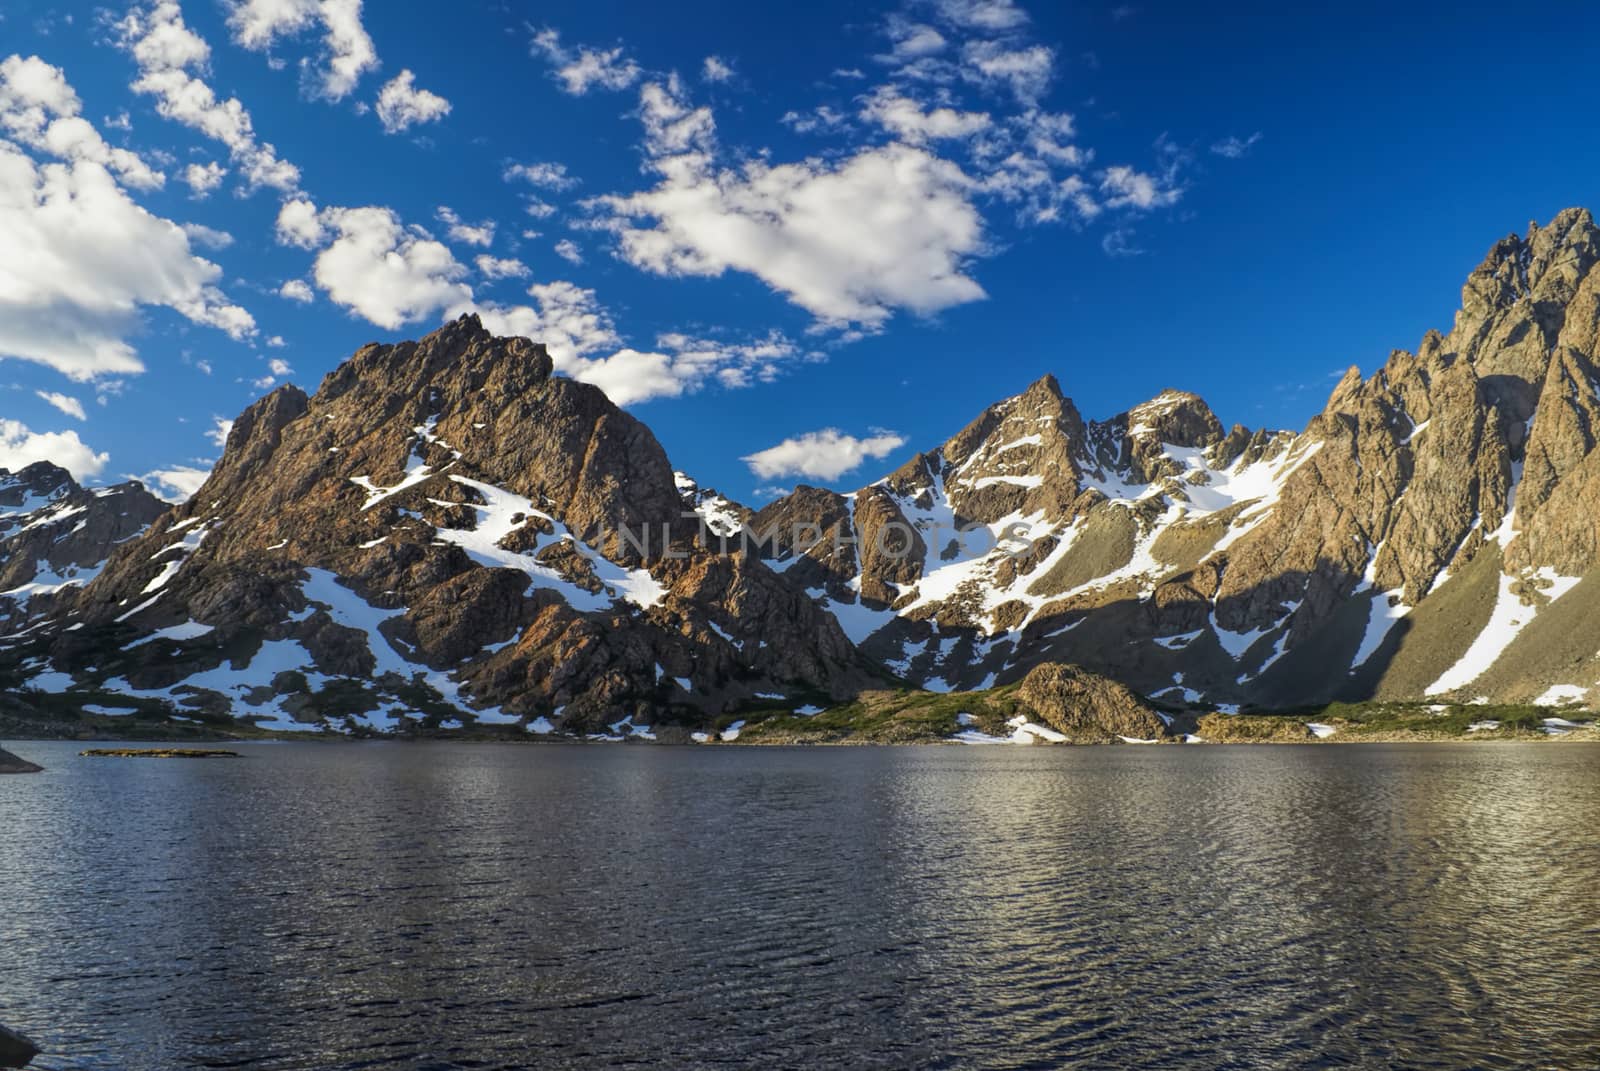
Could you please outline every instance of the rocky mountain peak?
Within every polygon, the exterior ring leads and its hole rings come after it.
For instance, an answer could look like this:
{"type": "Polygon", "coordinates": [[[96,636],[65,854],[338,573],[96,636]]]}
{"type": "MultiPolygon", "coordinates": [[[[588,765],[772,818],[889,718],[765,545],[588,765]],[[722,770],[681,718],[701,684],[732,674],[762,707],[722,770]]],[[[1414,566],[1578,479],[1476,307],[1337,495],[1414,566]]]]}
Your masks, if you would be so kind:
{"type": "Polygon", "coordinates": [[[0,507],[10,506],[15,508],[30,499],[58,497],[79,487],[68,471],[48,461],[37,461],[15,472],[0,467],[0,507]]]}
{"type": "Polygon", "coordinates": [[[41,460],[13,473],[0,468],[0,625],[13,626],[71,604],[83,587],[100,571],[114,546],[142,531],[169,508],[136,481],[90,489],[82,488],[66,469],[41,460]]]}

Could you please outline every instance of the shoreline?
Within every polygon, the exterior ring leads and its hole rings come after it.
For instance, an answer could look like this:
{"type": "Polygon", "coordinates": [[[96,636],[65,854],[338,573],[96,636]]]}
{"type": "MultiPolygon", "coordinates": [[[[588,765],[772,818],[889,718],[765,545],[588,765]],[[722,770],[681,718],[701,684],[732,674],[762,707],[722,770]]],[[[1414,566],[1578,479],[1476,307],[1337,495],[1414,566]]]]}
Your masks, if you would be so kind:
{"type": "MultiPolygon", "coordinates": [[[[707,740],[591,739],[577,735],[535,734],[517,735],[462,732],[421,735],[353,735],[330,732],[281,732],[245,737],[221,735],[184,737],[192,742],[235,745],[305,743],[334,746],[374,743],[425,745],[440,743],[528,746],[620,746],[632,747],[741,748],[955,747],[968,748],[1008,747],[1071,748],[1280,746],[1351,746],[1385,744],[1600,744],[1600,728],[1570,731],[1560,735],[1521,731],[1508,732],[1488,731],[1464,735],[1412,732],[1341,733],[1325,737],[1253,739],[1182,740],[1177,738],[1141,741],[1074,741],[1026,743],[1009,739],[974,741],[955,738],[879,739],[867,735],[826,738],[800,735],[772,735],[733,740],[707,740]]],[[[171,745],[172,739],[147,734],[99,735],[91,737],[10,733],[2,739],[14,743],[57,743],[77,746],[100,744],[137,744],[161,747],[171,745]]]]}

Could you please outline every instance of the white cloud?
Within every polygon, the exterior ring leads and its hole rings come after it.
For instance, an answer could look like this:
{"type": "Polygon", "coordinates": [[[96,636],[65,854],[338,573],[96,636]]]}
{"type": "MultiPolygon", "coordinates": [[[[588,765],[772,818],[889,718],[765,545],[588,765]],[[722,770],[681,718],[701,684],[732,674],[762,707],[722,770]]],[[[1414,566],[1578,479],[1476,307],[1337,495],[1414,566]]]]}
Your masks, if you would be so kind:
{"type": "Polygon", "coordinates": [[[1122,227],[1107,232],[1103,238],[1101,244],[1102,249],[1108,256],[1117,257],[1132,257],[1142,255],[1144,251],[1133,244],[1134,240],[1134,231],[1130,228],[1122,227]]]}
{"type": "Polygon", "coordinates": [[[213,428],[206,433],[206,437],[220,450],[225,448],[228,437],[234,425],[234,420],[218,417],[213,417],[213,428]]]}
{"type": "Polygon", "coordinates": [[[715,145],[715,122],[709,107],[692,107],[687,101],[680,79],[674,73],[663,83],[650,82],[641,87],[639,115],[645,130],[645,148],[651,157],[699,152],[710,152],[715,145]]]}
{"type": "Polygon", "coordinates": [[[453,210],[446,206],[440,206],[436,211],[436,217],[447,226],[448,237],[464,244],[482,247],[486,247],[492,244],[496,228],[495,221],[487,220],[475,225],[464,222],[453,210]]]}
{"type": "Polygon", "coordinates": [[[835,77],[856,80],[861,80],[866,78],[865,72],[858,68],[837,68],[831,73],[835,77]]]}
{"type": "Polygon", "coordinates": [[[193,222],[181,224],[182,228],[192,244],[214,250],[226,249],[235,242],[232,235],[224,231],[193,222]]]}
{"type": "Polygon", "coordinates": [[[460,280],[467,272],[446,246],[414,228],[404,227],[399,217],[387,207],[331,208],[319,212],[304,200],[287,228],[281,212],[278,225],[280,241],[310,249],[329,242],[316,258],[313,273],[317,284],[334,302],[390,331],[444,309],[472,302],[472,291],[460,280]]]}
{"type": "Polygon", "coordinates": [[[545,344],[557,372],[600,387],[618,405],[628,405],[659,397],[674,397],[697,390],[710,381],[735,388],[776,377],[778,366],[796,357],[797,348],[779,333],[752,342],[729,344],[677,334],[662,335],[656,351],[646,352],[626,346],[605,309],[599,305],[593,291],[561,280],[529,287],[533,306],[479,306],[451,311],[477,311],[487,329],[497,334],[524,336],[545,344]]]}
{"type": "Polygon", "coordinates": [[[883,458],[907,442],[902,436],[891,432],[881,432],[864,439],[845,434],[833,427],[789,438],[774,446],[741,458],[758,478],[771,479],[786,476],[801,476],[824,480],[832,480],[859,467],[868,458],[883,458]]]}
{"type": "Polygon", "coordinates": [[[37,396],[66,415],[71,416],[81,421],[86,420],[87,416],[81,402],[74,397],[57,392],[48,392],[40,390],[35,392],[37,396]]]}
{"type": "Polygon", "coordinates": [[[193,496],[204,484],[211,470],[184,465],[177,465],[169,468],[155,470],[145,473],[139,478],[153,494],[167,502],[175,504],[183,502],[193,496]]]}
{"type": "Polygon", "coordinates": [[[936,55],[948,48],[948,41],[938,30],[931,26],[911,21],[900,15],[892,15],[886,25],[886,32],[892,43],[892,53],[878,58],[882,61],[892,63],[905,63],[936,55]]]}
{"type": "Polygon", "coordinates": [[[1255,144],[1260,141],[1263,135],[1258,131],[1251,134],[1248,138],[1242,139],[1236,136],[1230,136],[1211,145],[1210,151],[1214,154],[1230,159],[1238,159],[1244,157],[1255,144]]]}
{"type": "Polygon", "coordinates": [[[301,279],[292,279],[284,282],[276,292],[283,298],[303,304],[311,304],[314,300],[314,294],[310,286],[301,279]]]}
{"type": "Polygon", "coordinates": [[[931,140],[967,138],[986,130],[993,124],[988,113],[963,111],[941,106],[925,111],[921,105],[891,86],[881,86],[865,99],[861,113],[861,119],[877,124],[908,143],[921,144],[931,140]]]}
{"type": "Polygon", "coordinates": [[[568,174],[567,168],[564,164],[555,162],[539,162],[524,164],[512,162],[505,167],[503,174],[504,181],[510,182],[520,180],[534,186],[560,191],[577,186],[580,180],[568,174]]]}
{"type": "Polygon", "coordinates": [[[474,262],[480,274],[485,278],[491,280],[527,277],[530,273],[528,267],[520,260],[513,258],[497,258],[487,254],[481,254],[476,257],[474,262]]]}
{"type": "Polygon", "coordinates": [[[1159,177],[1140,172],[1130,167],[1120,165],[1107,168],[1101,177],[1100,188],[1106,208],[1128,208],[1147,210],[1176,203],[1181,197],[1182,189],[1174,185],[1169,177],[1159,177]]]}
{"type": "Polygon", "coordinates": [[[203,164],[191,164],[186,167],[183,176],[183,180],[190,188],[195,199],[204,199],[218,188],[227,173],[227,169],[214,162],[203,164]]]}
{"type": "Polygon", "coordinates": [[[293,374],[293,370],[287,361],[280,359],[272,359],[269,363],[269,368],[273,375],[280,377],[285,377],[293,374]]]}
{"type": "MultiPolygon", "coordinates": [[[[303,200],[288,227],[280,214],[279,241],[321,249],[313,263],[316,282],[334,302],[388,330],[441,314],[448,318],[475,312],[495,334],[527,337],[546,345],[557,372],[600,386],[620,405],[693,391],[712,381],[732,388],[775,377],[778,365],[797,356],[797,348],[778,333],[753,342],[731,344],[671,334],[658,339],[658,352],[644,352],[625,345],[608,312],[599,304],[593,291],[564,281],[534,284],[527,292],[533,304],[508,306],[476,300],[471,287],[463,281],[468,270],[454,258],[449,248],[415,227],[407,227],[391,209],[378,206],[318,209],[303,200]]],[[[524,264],[482,255],[475,262],[484,276],[525,274],[524,264]]],[[[287,371],[275,366],[253,386],[264,390],[287,371]]]]}
{"type": "Polygon", "coordinates": [[[655,162],[664,179],[653,190],[596,199],[594,205],[611,213],[604,225],[617,235],[621,256],[639,268],[667,276],[719,276],[730,269],[752,273],[827,324],[880,326],[902,307],[924,315],[985,297],[982,287],[965,273],[966,260],[983,251],[982,220],[967,196],[973,184],[956,165],[915,147],[896,143],[862,150],[840,161],[809,160],[776,166],[756,158],[737,170],[714,170],[702,154],[691,153],[655,162]]]}
{"type": "Polygon", "coordinates": [[[386,133],[399,133],[416,125],[436,121],[450,113],[452,105],[440,95],[415,87],[413,71],[406,69],[382,87],[378,100],[377,113],[386,133]]]}
{"type": "Polygon", "coordinates": [[[1051,48],[1041,45],[1015,48],[990,40],[971,40],[962,47],[963,75],[981,85],[1008,87],[1021,103],[1032,106],[1045,93],[1053,76],[1055,56],[1051,48]]]}
{"type": "Polygon", "coordinates": [[[323,69],[314,76],[314,92],[333,101],[341,100],[352,92],[364,73],[378,66],[376,49],[361,20],[362,0],[231,0],[229,22],[235,44],[256,51],[267,51],[278,39],[296,36],[314,24],[320,23],[324,33],[321,60],[323,69]]]}
{"type": "Polygon", "coordinates": [[[0,128],[21,144],[68,161],[86,160],[113,170],[126,185],[145,190],[161,188],[166,178],[133,152],[109,146],[94,127],[80,115],[81,102],[60,68],[54,67],[37,57],[12,55],[0,62],[0,128]]]}
{"type": "Polygon", "coordinates": [[[75,431],[51,432],[35,432],[19,421],[0,418],[0,467],[14,472],[38,461],[48,461],[68,470],[79,481],[98,474],[110,459],[108,454],[94,451],[80,439],[75,431]]]}
{"type": "Polygon", "coordinates": [[[718,56],[712,55],[705,58],[702,67],[702,79],[707,82],[714,83],[724,83],[730,81],[734,77],[735,73],[732,67],[718,56]]]}
{"type": "Polygon", "coordinates": [[[554,215],[557,210],[554,206],[549,204],[534,196],[528,196],[524,198],[525,212],[531,217],[537,219],[546,219],[554,215]]]}
{"type": "Polygon", "coordinates": [[[280,335],[274,335],[269,337],[265,340],[265,344],[270,348],[283,348],[287,346],[287,342],[280,335]]]}
{"type": "Polygon", "coordinates": [[[803,113],[791,110],[783,114],[778,121],[801,134],[812,133],[820,130],[829,131],[849,127],[849,120],[847,116],[824,104],[809,112],[803,113]]]}
{"type": "Polygon", "coordinates": [[[325,230],[315,204],[307,198],[301,197],[282,203],[276,222],[277,239],[280,243],[306,249],[316,248],[324,242],[325,230]]]}
{"type": "Polygon", "coordinates": [[[562,239],[555,244],[554,249],[557,254],[574,265],[581,265],[585,260],[581,249],[576,243],[569,239],[562,239]]]}
{"type": "Polygon", "coordinates": [[[938,0],[937,9],[942,17],[952,23],[965,28],[991,32],[1013,30],[1025,25],[1029,20],[1028,15],[1011,0],[938,0]]]}
{"type": "Polygon", "coordinates": [[[166,118],[181,123],[226,146],[249,191],[265,186],[292,193],[300,179],[299,168],[278,158],[274,146],[256,139],[251,117],[236,97],[221,102],[208,84],[190,72],[207,70],[210,52],[208,44],[186,26],[177,0],[159,0],[148,8],[135,8],[117,24],[119,46],[133,55],[140,72],[131,89],[155,98],[157,111],[166,118]]]}
{"type": "Polygon", "coordinates": [[[545,29],[534,34],[531,44],[532,54],[545,58],[556,67],[554,75],[563,85],[564,91],[572,95],[582,95],[595,87],[619,92],[633,85],[641,75],[641,68],[630,58],[624,58],[622,48],[600,49],[580,47],[575,53],[561,44],[558,31],[545,29]]]}
{"type": "Polygon", "coordinates": [[[39,165],[14,145],[0,140],[0,355],[40,362],[80,381],[109,374],[139,372],[144,367],[124,337],[139,325],[138,306],[166,306],[195,322],[217,327],[239,340],[255,333],[254,320],[215,287],[222,269],[193,253],[183,228],[136,205],[102,165],[87,160],[39,165]]]}

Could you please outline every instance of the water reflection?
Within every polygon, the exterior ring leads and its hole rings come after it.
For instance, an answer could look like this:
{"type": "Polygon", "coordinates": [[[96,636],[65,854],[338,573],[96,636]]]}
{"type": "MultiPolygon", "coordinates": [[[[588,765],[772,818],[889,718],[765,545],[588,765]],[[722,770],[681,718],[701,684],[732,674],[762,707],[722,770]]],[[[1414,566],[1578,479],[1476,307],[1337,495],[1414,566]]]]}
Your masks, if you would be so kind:
{"type": "Polygon", "coordinates": [[[32,745],[49,773],[0,784],[1,948],[0,1017],[48,1042],[47,1068],[585,1067],[618,1062],[658,1066],[1043,1067],[1588,1067],[1600,1043],[1589,996],[1600,976],[1593,892],[1600,874],[1598,750],[1583,745],[1203,748],[766,750],[355,744],[253,746],[242,763],[91,763],[64,746],[32,745]]]}

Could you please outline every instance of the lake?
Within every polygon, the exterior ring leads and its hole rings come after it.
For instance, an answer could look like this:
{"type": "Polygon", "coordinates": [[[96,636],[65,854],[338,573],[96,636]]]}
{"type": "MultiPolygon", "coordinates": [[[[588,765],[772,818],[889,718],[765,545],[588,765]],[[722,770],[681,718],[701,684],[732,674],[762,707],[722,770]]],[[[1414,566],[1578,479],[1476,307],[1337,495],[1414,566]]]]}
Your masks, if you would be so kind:
{"type": "Polygon", "coordinates": [[[1600,1043],[1600,748],[1579,744],[829,749],[370,743],[245,743],[240,761],[79,759],[79,744],[25,742],[10,749],[47,767],[45,775],[0,777],[0,1020],[44,1044],[43,1069],[691,1067],[1569,1068],[1595,1065],[1600,1043]]]}

